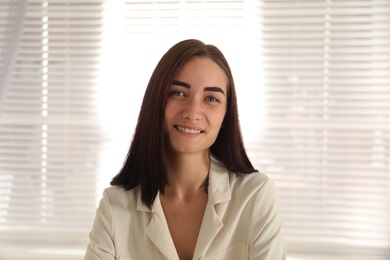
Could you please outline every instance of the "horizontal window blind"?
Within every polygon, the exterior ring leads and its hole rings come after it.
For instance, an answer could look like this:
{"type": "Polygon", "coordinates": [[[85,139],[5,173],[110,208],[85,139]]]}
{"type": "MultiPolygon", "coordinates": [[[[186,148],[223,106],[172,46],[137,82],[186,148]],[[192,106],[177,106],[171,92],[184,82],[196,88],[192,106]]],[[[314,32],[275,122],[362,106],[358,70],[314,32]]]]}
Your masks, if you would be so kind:
{"type": "Polygon", "coordinates": [[[263,87],[265,112],[263,129],[257,138],[248,143],[248,147],[263,170],[277,182],[281,205],[285,237],[291,250],[346,253],[388,255],[390,242],[389,220],[390,144],[390,3],[386,1],[330,1],[262,1],[259,9],[261,21],[263,87]]]}
{"type": "Polygon", "coordinates": [[[5,242],[14,241],[73,241],[87,241],[87,234],[92,224],[97,199],[96,190],[98,179],[100,156],[104,140],[103,132],[98,120],[99,116],[97,89],[97,79],[100,63],[101,31],[103,20],[103,5],[101,1],[45,1],[31,0],[29,1],[12,1],[7,5],[1,5],[6,19],[4,24],[10,25],[2,29],[1,40],[4,44],[2,55],[12,53],[12,57],[8,56],[2,60],[2,76],[8,80],[1,94],[3,100],[0,118],[0,240],[5,242]],[[17,42],[12,41],[12,34],[19,31],[17,42]]]}

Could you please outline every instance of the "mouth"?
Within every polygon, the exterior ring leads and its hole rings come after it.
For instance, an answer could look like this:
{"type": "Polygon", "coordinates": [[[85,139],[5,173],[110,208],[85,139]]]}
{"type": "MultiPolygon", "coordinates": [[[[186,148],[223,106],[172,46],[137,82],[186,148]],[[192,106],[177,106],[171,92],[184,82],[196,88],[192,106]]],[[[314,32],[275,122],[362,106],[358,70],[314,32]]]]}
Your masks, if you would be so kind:
{"type": "Polygon", "coordinates": [[[178,130],[185,133],[190,134],[199,134],[204,133],[204,131],[199,129],[188,128],[181,126],[177,125],[173,126],[178,130]]]}

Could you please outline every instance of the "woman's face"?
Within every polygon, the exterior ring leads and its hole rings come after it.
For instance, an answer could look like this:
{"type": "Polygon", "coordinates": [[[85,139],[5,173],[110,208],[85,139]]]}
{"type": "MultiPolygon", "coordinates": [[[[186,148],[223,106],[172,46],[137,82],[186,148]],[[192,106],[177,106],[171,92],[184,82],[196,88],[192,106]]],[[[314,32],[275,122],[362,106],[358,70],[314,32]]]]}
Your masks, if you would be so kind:
{"type": "Polygon", "coordinates": [[[195,57],[188,61],[182,68],[175,77],[173,83],[169,88],[169,94],[165,111],[165,130],[169,139],[170,148],[177,153],[202,153],[209,150],[210,146],[215,142],[224,119],[226,113],[227,101],[227,90],[228,80],[224,71],[211,59],[195,57]]]}

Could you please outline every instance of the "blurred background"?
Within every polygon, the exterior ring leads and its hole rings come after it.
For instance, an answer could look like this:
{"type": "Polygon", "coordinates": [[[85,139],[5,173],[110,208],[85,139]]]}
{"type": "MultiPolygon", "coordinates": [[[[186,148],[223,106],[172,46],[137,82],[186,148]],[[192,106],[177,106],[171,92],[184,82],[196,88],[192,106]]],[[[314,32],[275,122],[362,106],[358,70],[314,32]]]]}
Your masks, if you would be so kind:
{"type": "Polygon", "coordinates": [[[155,65],[168,48],[180,40],[194,38],[216,45],[222,50],[230,63],[237,86],[240,117],[245,144],[253,163],[275,181],[278,193],[289,260],[344,259],[390,260],[390,1],[386,0],[164,0],[158,1],[136,0],[0,0],[0,259],[78,260],[83,258],[96,208],[104,189],[121,167],[131,141],[144,91],[155,65]]]}

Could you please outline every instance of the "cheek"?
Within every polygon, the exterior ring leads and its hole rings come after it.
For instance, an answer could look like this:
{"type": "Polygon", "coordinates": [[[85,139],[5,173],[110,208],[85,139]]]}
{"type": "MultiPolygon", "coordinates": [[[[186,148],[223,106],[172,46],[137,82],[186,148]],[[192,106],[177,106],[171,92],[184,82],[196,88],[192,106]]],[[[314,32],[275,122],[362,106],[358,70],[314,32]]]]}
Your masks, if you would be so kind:
{"type": "Polygon", "coordinates": [[[173,112],[172,107],[168,102],[167,104],[164,111],[164,117],[165,121],[169,120],[170,117],[171,119],[173,112]]]}
{"type": "Polygon", "coordinates": [[[168,131],[171,126],[171,125],[173,121],[176,116],[177,112],[177,107],[176,107],[172,104],[170,104],[168,103],[165,108],[164,115],[164,119],[165,131],[168,131]]]}
{"type": "Polygon", "coordinates": [[[218,113],[217,112],[213,118],[212,119],[214,123],[215,121],[215,126],[221,128],[223,125],[224,120],[226,113],[226,111],[224,110],[218,113]]]}

